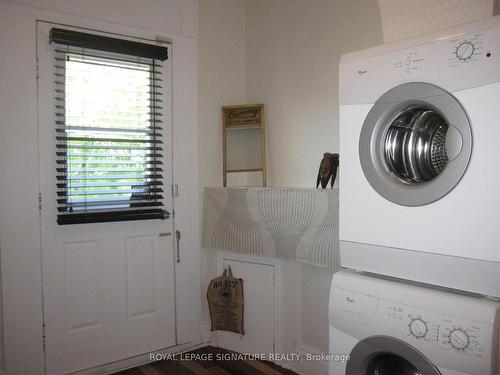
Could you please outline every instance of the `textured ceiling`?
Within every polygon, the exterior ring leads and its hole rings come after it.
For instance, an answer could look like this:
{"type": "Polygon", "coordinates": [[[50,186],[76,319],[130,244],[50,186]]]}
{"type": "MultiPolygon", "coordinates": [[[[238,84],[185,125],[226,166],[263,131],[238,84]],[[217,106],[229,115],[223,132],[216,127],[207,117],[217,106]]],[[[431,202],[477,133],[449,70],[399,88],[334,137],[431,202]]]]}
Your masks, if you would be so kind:
{"type": "Polygon", "coordinates": [[[415,36],[493,16],[494,8],[498,9],[499,0],[396,0],[379,0],[380,9],[385,43],[397,40],[410,38],[415,36]]]}

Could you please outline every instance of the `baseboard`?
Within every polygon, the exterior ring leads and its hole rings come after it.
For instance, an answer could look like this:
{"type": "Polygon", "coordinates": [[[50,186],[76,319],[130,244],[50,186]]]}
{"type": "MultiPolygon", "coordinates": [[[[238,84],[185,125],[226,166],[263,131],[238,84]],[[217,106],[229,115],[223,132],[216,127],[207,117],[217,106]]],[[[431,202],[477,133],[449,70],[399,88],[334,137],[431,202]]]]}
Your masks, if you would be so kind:
{"type": "MultiPolygon", "coordinates": [[[[315,356],[320,356],[323,352],[307,345],[300,343],[293,343],[293,352],[299,355],[301,359],[300,361],[284,361],[276,362],[276,364],[282,367],[293,371],[301,375],[308,375],[312,374],[319,375],[328,375],[328,363],[323,361],[307,361],[308,355],[315,356]]],[[[68,375],[104,375],[109,374],[150,363],[149,353],[144,354],[128,358],[96,367],[72,373],[68,375]]],[[[155,354],[176,354],[200,348],[207,345],[206,343],[193,344],[190,342],[175,346],[154,351],[155,354]]],[[[0,370],[0,375],[4,373],[0,370]]]]}
{"type": "Polygon", "coordinates": [[[211,342],[210,338],[211,334],[210,329],[210,322],[207,320],[203,320],[201,321],[200,322],[200,334],[202,342],[202,343],[206,344],[210,344],[211,342]]]}
{"type": "MultiPolygon", "coordinates": [[[[149,352],[140,355],[113,362],[92,368],[74,372],[67,375],[104,375],[113,373],[131,368],[143,365],[151,362],[149,352]]],[[[207,344],[192,344],[190,341],[179,345],[153,351],[150,353],[161,354],[176,354],[196,349],[207,344]]]]}

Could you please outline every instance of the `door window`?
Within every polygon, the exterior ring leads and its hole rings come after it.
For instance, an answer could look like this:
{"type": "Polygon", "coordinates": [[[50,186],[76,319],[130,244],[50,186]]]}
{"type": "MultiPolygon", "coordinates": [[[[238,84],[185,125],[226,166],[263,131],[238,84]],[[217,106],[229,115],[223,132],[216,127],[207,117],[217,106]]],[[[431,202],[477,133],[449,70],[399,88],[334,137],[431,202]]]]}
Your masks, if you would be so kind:
{"type": "Polygon", "coordinates": [[[163,112],[161,97],[161,61],[167,59],[166,48],[113,38],[53,28],[50,33],[50,39],[55,45],[55,63],[56,153],[58,224],[69,224],[146,219],[163,219],[166,215],[163,206],[162,172],[163,132],[161,127],[163,112]]]}

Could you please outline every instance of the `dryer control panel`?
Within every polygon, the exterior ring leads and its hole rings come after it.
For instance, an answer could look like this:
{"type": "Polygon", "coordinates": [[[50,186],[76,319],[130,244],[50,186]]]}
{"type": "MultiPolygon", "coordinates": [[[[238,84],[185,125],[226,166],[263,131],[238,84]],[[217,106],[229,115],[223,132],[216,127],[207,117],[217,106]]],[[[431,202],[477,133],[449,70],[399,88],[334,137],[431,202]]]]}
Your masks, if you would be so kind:
{"type": "MultiPolygon", "coordinates": [[[[405,52],[398,53],[396,59],[392,64],[393,69],[398,75],[402,76],[419,75],[421,70],[428,71],[438,66],[440,69],[453,68],[459,69],[465,64],[480,64],[484,61],[486,63],[496,57],[497,50],[496,46],[492,45],[494,37],[487,32],[482,32],[450,38],[447,42],[440,42],[436,47],[428,46],[420,46],[412,48],[405,52]],[[441,51],[435,49],[441,49],[441,51]]],[[[470,65],[462,71],[473,69],[470,65]]],[[[449,74],[453,75],[453,69],[449,74]]]]}
{"type": "Polygon", "coordinates": [[[450,92],[460,91],[500,81],[500,18],[482,30],[470,31],[466,28],[442,31],[442,35],[429,36],[427,40],[418,39],[398,42],[343,56],[340,65],[340,104],[352,104],[373,103],[384,93],[394,87],[407,82],[427,82],[437,85],[450,92]]]}

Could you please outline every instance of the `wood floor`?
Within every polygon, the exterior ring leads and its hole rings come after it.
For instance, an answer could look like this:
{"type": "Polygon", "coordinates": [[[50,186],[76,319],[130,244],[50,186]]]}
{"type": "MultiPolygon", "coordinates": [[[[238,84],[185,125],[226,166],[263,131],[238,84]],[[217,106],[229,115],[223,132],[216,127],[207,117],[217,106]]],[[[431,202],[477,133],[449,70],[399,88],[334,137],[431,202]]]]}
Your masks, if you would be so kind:
{"type": "Polygon", "coordinates": [[[198,354],[204,354],[205,359],[209,355],[214,360],[184,360],[190,355],[174,360],[168,360],[155,362],[145,365],[116,373],[115,375],[298,375],[292,371],[283,368],[267,361],[243,360],[219,360],[223,355],[233,353],[222,349],[208,346],[190,352],[187,354],[193,354],[193,358],[199,358],[198,354]]]}

